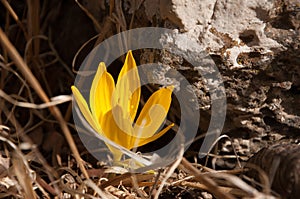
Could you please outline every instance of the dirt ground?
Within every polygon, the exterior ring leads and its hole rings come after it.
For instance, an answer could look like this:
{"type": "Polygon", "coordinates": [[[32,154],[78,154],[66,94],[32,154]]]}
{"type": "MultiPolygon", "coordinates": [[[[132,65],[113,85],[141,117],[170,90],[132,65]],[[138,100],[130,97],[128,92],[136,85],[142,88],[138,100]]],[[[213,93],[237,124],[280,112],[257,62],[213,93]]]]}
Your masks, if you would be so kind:
{"type": "MultiPolygon", "coordinates": [[[[296,0],[252,1],[248,3],[241,0],[234,1],[216,0],[212,1],[146,0],[95,0],[87,1],[29,0],[25,1],[9,0],[1,0],[0,7],[0,140],[0,198],[7,198],[204,198],[284,198],[295,199],[300,197],[300,145],[300,67],[300,3],[296,0]],[[161,63],[167,70],[161,74],[162,81],[167,81],[166,75],[170,69],[175,69],[187,79],[198,99],[197,111],[201,114],[197,136],[187,151],[178,160],[168,166],[144,173],[132,174],[125,168],[108,165],[92,156],[81,141],[75,128],[72,113],[71,86],[84,59],[94,47],[108,38],[121,32],[142,27],[159,27],[174,30],[179,37],[174,37],[175,45],[172,50],[144,49],[132,51],[138,64],[161,63]],[[211,120],[212,111],[211,103],[213,98],[205,80],[180,52],[188,56],[194,53],[193,50],[207,53],[218,69],[226,97],[226,120],[221,131],[222,135],[212,148],[206,158],[198,158],[198,153],[211,120]],[[193,49],[181,41],[182,36],[196,42],[200,49],[193,49]]],[[[160,139],[137,149],[143,152],[165,144],[166,140],[172,140],[173,129],[160,139]]],[[[175,99],[171,106],[167,119],[179,125],[181,115],[178,103],[175,99]]],[[[112,63],[111,72],[116,79],[123,62],[123,56],[112,63]]],[[[143,99],[148,97],[158,87],[151,85],[143,89],[143,99]]],[[[216,71],[207,72],[215,75],[216,71]]]]}

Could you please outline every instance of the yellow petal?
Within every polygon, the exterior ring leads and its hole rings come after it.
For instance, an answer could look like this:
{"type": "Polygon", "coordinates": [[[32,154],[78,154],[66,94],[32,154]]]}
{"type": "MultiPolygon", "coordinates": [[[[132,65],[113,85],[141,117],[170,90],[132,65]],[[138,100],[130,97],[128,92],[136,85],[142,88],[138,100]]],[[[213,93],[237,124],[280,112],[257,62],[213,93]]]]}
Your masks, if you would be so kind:
{"type": "Polygon", "coordinates": [[[112,94],[115,88],[113,77],[106,71],[106,67],[103,61],[99,65],[96,73],[91,86],[90,95],[90,103],[91,111],[94,117],[99,119],[97,121],[101,121],[103,117],[112,107],[111,102],[112,98],[112,94]]]}
{"type": "Polygon", "coordinates": [[[101,133],[101,129],[96,118],[93,117],[85,100],[79,91],[75,86],[72,86],[71,89],[73,93],[75,100],[76,101],[79,108],[84,117],[94,130],[100,133],[101,133]]]}
{"type": "Polygon", "coordinates": [[[113,155],[113,159],[114,163],[118,162],[120,161],[123,154],[122,151],[114,147],[109,145],[110,144],[106,144],[113,155]]]}
{"type": "Polygon", "coordinates": [[[139,139],[137,138],[136,137],[137,143],[136,145],[136,142],[134,147],[139,147],[149,143],[156,140],[166,133],[169,130],[175,125],[173,123],[169,125],[168,126],[158,133],[152,136],[153,137],[139,139]]]}
{"type": "Polygon", "coordinates": [[[106,113],[101,122],[101,127],[105,136],[112,141],[128,149],[131,149],[133,144],[135,141],[133,137],[132,136],[133,128],[131,124],[131,122],[129,118],[125,118],[122,110],[121,107],[117,106],[113,108],[113,109],[106,113]]]}
{"type": "Polygon", "coordinates": [[[169,87],[163,88],[153,93],[146,103],[141,112],[138,118],[134,127],[134,136],[141,138],[149,138],[153,136],[162,124],[165,119],[171,104],[171,96],[173,89],[172,85],[169,87]]]}
{"type": "Polygon", "coordinates": [[[114,95],[114,103],[113,105],[119,104],[122,108],[124,110],[124,114],[129,114],[131,118],[132,122],[134,120],[138,108],[140,97],[141,92],[140,85],[140,80],[137,67],[131,51],[128,51],[124,64],[118,77],[118,79],[116,87],[116,92],[114,95]]]}

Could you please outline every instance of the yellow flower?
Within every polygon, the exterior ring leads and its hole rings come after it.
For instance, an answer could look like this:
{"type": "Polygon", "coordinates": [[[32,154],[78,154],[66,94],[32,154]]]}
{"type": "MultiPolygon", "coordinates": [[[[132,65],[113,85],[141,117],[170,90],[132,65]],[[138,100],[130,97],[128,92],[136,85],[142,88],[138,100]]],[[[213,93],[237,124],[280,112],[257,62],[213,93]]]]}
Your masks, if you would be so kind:
{"type": "MultiPolygon", "coordinates": [[[[144,145],[157,139],[167,132],[174,124],[169,125],[160,132],[156,133],[161,126],[165,119],[171,103],[171,95],[173,90],[173,86],[170,86],[162,88],[152,94],[141,111],[135,123],[134,123],[139,104],[141,91],[140,84],[140,79],[137,67],[131,51],[128,51],[127,55],[123,66],[118,77],[117,84],[115,85],[113,77],[106,71],[105,63],[101,62],[99,65],[90,90],[89,106],[79,91],[75,86],[71,87],[73,94],[81,112],[92,128],[102,135],[114,142],[130,150],[131,149],[144,145]]],[[[122,155],[121,151],[107,144],[108,147],[114,155],[114,160],[119,161],[122,155]]]]}

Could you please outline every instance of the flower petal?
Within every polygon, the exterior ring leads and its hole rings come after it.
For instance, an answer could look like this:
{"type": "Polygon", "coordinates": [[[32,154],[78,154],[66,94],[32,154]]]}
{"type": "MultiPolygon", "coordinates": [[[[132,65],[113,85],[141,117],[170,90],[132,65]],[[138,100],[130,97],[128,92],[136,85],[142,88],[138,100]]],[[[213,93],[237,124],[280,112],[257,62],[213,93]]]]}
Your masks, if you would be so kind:
{"type": "Polygon", "coordinates": [[[101,129],[97,120],[93,116],[90,111],[85,99],[83,97],[79,91],[75,86],[72,86],[71,89],[73,93],[75,100],[76,101],[79,108],[84,117],[94,130],[100,133],[101,133],[101,129]]]}
{"type": "Polygon", "coordinates": [[[125,117],[124,116],[122,109],[119,105],[113,108],[113,109],[106,113],[101,122],[101,127],[106,137],[112,141],[128,149],[131,149],[133,144],[135,141],[133,137],[132,138],[133,127],[132,127],[130,119],[125,117]]]}
{"type": "Polygon", "coordinates": [[[136,145],[136,142],[134,147],[139,147],[149,143],[156,140],[166,133],[169,130],[174,126],[174,123],[173,123],[169,125],[168,126],[158,133],[152,136],[153,137],[139,139],[137,138],[136,137],[137,143],[136,145]]]}
{"type": "Polygon", "coordinates": [[[112,94],[115,88],[113,77],[106,71],[106,67],[104,62],[101,62],[99,65],[96,73],[91,86],[90,95],[90,105],[91,111],[94,117],[99,119],[97,121],[101,121],[103,117],[112,107],[111,103],[112,99],[112,94]]]}
{"type": "Polygon", "coordinates": [[[124,110],[124,114],[129,114],[131,118],[131,121],[133,121],[136,115],[139,103],[141,91],[140,86],[140,79],[136,65],[136,63],[134,59],[131,51],[128,51],[124,64],[118,77],[118,79],[116,87],[116,92],[114,95],[114,102],[113,106],[119,104],[122,108],[124,110]]]}
{"type": "Polygon", "coordinates": [[[151,96],[146,103],[141,112],[134,126],[134,136],[141,138],[149,138],[153,136],[162,124],[165,119],[171,104],[171,95],[173,90],[173,86],[169,86],[161,89],[152,94],[151,96]]]}
{"type": "Polygon", "coordinates": [[[113,159],[114,163],[118,162],[120,161],[123,154],[122,151],[108,144],[106,144],[113,155],[113,159]]]}

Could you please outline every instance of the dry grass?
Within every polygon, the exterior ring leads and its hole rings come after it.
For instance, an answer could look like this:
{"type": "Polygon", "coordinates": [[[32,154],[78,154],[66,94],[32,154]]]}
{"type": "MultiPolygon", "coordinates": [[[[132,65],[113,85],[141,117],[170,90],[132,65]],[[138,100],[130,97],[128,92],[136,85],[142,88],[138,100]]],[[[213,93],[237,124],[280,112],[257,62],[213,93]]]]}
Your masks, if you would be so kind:
{"type": "MultiPolygon", "coordinates": [[[[126,172],[119,175],[113,167],[100,166],[92,162],[84,161],[72,134],[74,126],[70,120],[71,110],[71,99],[70,92],[53,96],[52,94],[57,92],[50,89],[54,83],[48,80],[47,67],[54,64],[64,69],[64,76],[73,78],[70,68],[63,61],[49,38],[41,29],[40,14],[43,10],[39,1],[33,0],[26,1],[24,15],[20,18],[7,0],[1,0],[6,14],[4,27],[0,27],[0,41],[1,45],[0,56],[0,145],[0,197],[25,198],[141,198],[158,198],[179,197],[183,193],[192,191],[203,198],[206,192],[210,193],[213,197],[222,199],[243,198],[272,198],[269,193],[269,189],[263,193],[254,188],[238,177],[243,171],[242,169],[230,171],[218,171],[196,163],[192,164],[183,157],[183,150],[180,158],[168,167],[150,173],[138,174],[133,174],[126,172]],[[12,36],[12,29],[17,29],[17,34],[22,35],[24,45],[13,42],[9,38],[18,38],[12,36]],[[63,151],[64,139],[68,145],[68,152],[63,151]],[[46,41],[46,51],[41,49],[42,41],[46,41]]],[[[75,1],[93,22],[97,29],[103,30],[97,37],[96,43],[103,41],[109,33],[111,27],[115,26],[115,34],[133,26],[134,16],[133,13],[128,26],[119,0],[110,1],[109,15],[103,20],[102,27],[97,20],[80,2],[75,1]]]]}

